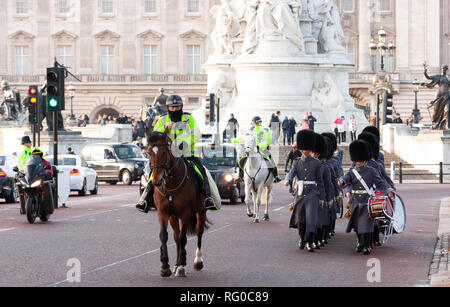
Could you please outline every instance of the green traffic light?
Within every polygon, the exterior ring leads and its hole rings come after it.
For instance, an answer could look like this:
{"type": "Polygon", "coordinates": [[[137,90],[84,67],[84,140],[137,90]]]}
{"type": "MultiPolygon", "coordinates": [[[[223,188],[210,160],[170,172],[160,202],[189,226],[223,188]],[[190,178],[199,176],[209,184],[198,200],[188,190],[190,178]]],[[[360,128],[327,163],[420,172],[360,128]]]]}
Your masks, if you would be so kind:
{"type": "Polygon", "coordinates": [[[58,101],[55,99],[51,99],[49,102],[49,106],[53,108],[57,107],[58,105],[58,101]]]}

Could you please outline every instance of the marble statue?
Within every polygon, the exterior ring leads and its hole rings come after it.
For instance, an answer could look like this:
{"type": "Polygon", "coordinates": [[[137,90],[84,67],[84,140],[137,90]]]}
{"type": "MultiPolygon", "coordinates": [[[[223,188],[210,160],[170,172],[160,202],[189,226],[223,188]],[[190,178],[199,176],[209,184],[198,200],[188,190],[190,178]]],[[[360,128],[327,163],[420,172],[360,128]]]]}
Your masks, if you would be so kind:
{"type": "Polygon", "coordinates": [[[335,109],[344,107],[345,100],[340,90],[333,80],[330,74],[327,74],[324,78],[322,82],[315,82],[314,85],[311,96],[313,107],[318,107],[321,109],[335,109]]]}
{"type": "Polygon", "coordinates": [[[319,14],[322,15],[324,20],[325,20],[323,28],[319,37],[319,41],[322,43],[325,52],[345,53],[345,49],[342,44],[345,36],[341,23],[341,15],[337,6],[333,0],[325,0],[321,7],[322,9],[319,14]]]}
{"type": "Polygon", "coordinates": [[[215,55],[232,55],[234,52],[233,48],[232,39],[239,34],[240,26],[237,12],[235,13],[231,6],[230,0],[221,0],[221,5],[217,5],[211,8],[211,13],[216,20],[216,25],[212,33],[212,39],[215,50],[215,55]]]}
{"type": "Polygon", "coordinates": [[[252,54],[260,41],[266,38],[281,37],[288,40],[298,48],[300,52],[304,50],[304,43],[298,20],[298,16],[295,16],[291,6],[290,5],[294,3],[299,5],[299,2],[291,0],[250,0],[247,6],[247,10],[246,14],[247,18],[247,26],[242,53],[245,54],[252,54]]]}

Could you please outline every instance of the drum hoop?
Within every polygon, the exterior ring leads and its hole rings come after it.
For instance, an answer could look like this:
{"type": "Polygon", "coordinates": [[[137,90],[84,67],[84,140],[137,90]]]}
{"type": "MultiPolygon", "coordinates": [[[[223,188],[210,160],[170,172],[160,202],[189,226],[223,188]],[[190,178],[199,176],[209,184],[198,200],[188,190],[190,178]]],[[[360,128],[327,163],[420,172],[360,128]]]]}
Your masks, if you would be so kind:
{"type": "Polygon", "coordinates": [[[407,223],[407,217],[405,203],[399,194],[396,194],[396,198],[397,196],[401,201],[404,213],[404,227],[403,232],[405,231],[407,223]]]}

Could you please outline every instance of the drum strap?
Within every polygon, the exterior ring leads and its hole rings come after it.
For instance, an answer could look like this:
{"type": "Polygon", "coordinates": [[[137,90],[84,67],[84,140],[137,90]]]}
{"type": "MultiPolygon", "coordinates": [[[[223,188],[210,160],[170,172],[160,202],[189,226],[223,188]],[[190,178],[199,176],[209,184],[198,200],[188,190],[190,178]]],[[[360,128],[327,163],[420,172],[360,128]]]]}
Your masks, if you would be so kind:
{"type": "Polygon", "coordinates": [[[366,183],[362,177],[357,170],[353,168],[352,171],[356,177],[359,181],[370,196],[374,196],[375,194],[373,189],[369,189],[368,185],[366,183]]]}

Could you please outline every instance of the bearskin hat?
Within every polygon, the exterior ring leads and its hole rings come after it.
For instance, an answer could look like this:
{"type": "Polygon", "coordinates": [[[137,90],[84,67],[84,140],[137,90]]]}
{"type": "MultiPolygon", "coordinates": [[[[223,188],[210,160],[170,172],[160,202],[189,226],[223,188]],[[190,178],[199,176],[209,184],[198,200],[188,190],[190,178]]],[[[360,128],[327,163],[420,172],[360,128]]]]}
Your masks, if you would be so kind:
{"type": "Polygon", "coordinates": [[[352,142],[350,145],[350,152],[351,160],[354,162],[365,162],[371,160],[371,152],[369,143],[363,140],[359,140],[352,142]]]}
{"type": "Polygon", "coordinates": [[[358,137],[359,140],[363,140],[369,143],[371,150],[372,158],[376,160],[378,160],[379,153],[380,149],[379,142],[377,138],[374,134],[367,132],[361,133],[358,137]]]}
{"type": "Polygon", "coordinates": [[[315,149],[315,143],[316,139],[315,134],[313,131],[309,130],[303,130],[297,133],[297,146],[299,150],[303,150],[314,151],[315,149]]]}
{"type": "Polygon", "coordinates": [[[315,135],[316,139],[315,148],[313,151],[315,153],[319,154],[319,159],[326,159],[328,155],[328,149],[327,145],[325,141],[325,137],[321,135],[316,133],[315,135]]]}
{"type": "Polygon", "coordinates": [[[378,138],[378,143],[380,140],[380,132],[378,128],[374,126],[367,126],[363,131],[363,133],[366,132],[372,133],[374,135],[378,138]]]}
{"type": "Polygon", "coordinates": [[[337,148],[337,140],[336,136],[332,133],[324,133],[321,135],[327,138],[331,141],[331,148],[333,155],[337,148]]]}
{"type": "Polygon", "coordinates": [[[329,138],[325,137],[324,138],[327,149],[326,156],[326,160],[328,160],[332,158],[334,154],[332,142],[329,138]]]}

